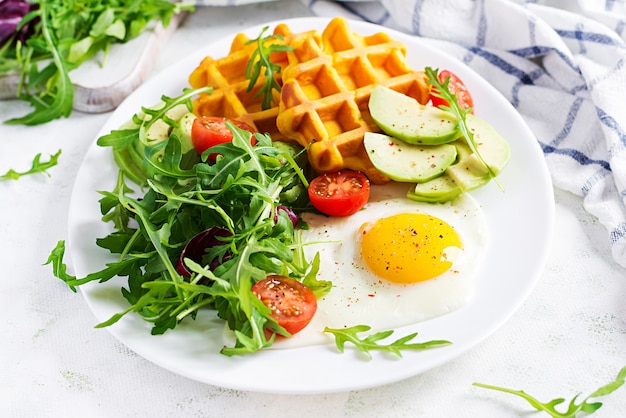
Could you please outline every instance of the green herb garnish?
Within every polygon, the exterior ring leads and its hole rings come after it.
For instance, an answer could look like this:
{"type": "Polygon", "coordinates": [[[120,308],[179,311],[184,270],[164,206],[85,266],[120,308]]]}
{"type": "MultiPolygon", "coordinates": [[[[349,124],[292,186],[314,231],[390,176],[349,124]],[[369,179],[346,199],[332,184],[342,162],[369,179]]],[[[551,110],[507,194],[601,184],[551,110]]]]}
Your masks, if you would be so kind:
{"type": "Polygon", "coordinates": [[[506,388],[478,383],[473,383],[474,386],[495,390],[515,395],[525,399],[528,403],[539,411],[547,412],[551,417],[558,418],[574,418],[579,413],[583,413],[590,414],[596,411],[602,406],[602,402],[588,402],[590,399],[608,395],[615,391],[623,385],[626,379],[626,367],[621,369],[614,381],[603,386],[595,391],[585,398],[580,403],[576,403],[580,394],[573,397],[569,403],[566,411],[562,412],[556,410],[556,406],[565,402],[565,398],[556,398],[544,404],[532,396],[521,390],[514,390],[506,388]]]}
{"type": "Polygon", "coordinates": [[[457,118],[458,124],[458,129],[465,139],[467,144],[472,152],[476,155],[481,164],[485,167],[489,175],[503,192],[504,188],[491,168],[486,162],[478,151],[474,138],[473,132],[469,129],[465,116],[473,110],[470,108],[462,108],[459,104],[456,94],[451,92],[448,86],[450,81],[449,76],[443,83],[439,80],[438,73],[438,69],[434,69],[426,66],[425,71],[429,83],[434,87],[431,91],[432,94],[445,100],[449,106],[441,105],[440,108],[453,114],[457,118]]]}
{"type": "Polygon", "coordinates": [[[71,114],[75,91],[68,74],[86,61],[101,52],[103,65],[109,49],[113,43],[124,43],[136,37],[145,30],[150,22],[157,20],[167,26],[174,15],[187,10],[193,10],[193,6],[164,0],[146,0],[142,1],[122,0],[78,0],[60,1],[41,0],[32,2],[37,5],[22,20],[14,36],[0,50],[0,74],[19,74],[18,98],[28,102],[33,108],[32,112],[22,117],[11,119],[4,123],[11,124],[38,125],[71,114]],[[23,26],[29,26],[29,36],[24,40],[17,36],[23,26]]]}
{"type": "Polygon", "coordinates": [[[36,173],[44,173],[50,175],[47,172],[48,169],[57,165],[58,163],[58,159],[61,154],[61,150],[59,150],[53,155],[51,155],[48,161],[41,161],[42,154],[40,153],[35,156],[31,164],[31,168],[27,170],[22,172],[18,172],[13,169],[9,169],[4,175],[0,175],[0,180],[18,180],[20,177],[36,173]]]}
{"type": "Polygon", "coordinates": [[[246,68],[246,77],[249,81],[247,92],[252,91],[255,87],[262,71],[264,75],[263,85],[255,95],[255,99],[262,95],[262,109],[265,110],[269,109],[273,100],[273,91],[281,92],[281,87],[277,80],[278,75],[282,68],[277,64],[271,61],[271,53],[292,51],[292,47],[282,42],[284,39],[279,33],[263,37],[263,35],[268,28],[266,25],[262,30],[258,37],[247,42],[248,44],[252,43],[256,43],[257,47],[251,56],[246,68]],[[280,42],[269,42],[273,40],[277,40],[280,42]]]}
{"type": "Polygon", "coordinates": [[[432,340],[427,342],[417,343],[409,343],[419,334],[413,333],[396,340],[388,344],[381,343],[382,340],[392,335],[394,331],[392,330],[377,332],[361,338],[358,334],[369,331],[372,327],[365,325],[351,326],[353,327],[335,329],[326,327],[323,331],[334,335],[337,348],[343,354],[346,342],[352,343],[367,359],[371,359],[371,355],[370,351],[374,350],[383,351],[402,357],[401,351],[406,350],[423,350],[445,346],[451,344],[451,341],[441,340],[432,340]]]}

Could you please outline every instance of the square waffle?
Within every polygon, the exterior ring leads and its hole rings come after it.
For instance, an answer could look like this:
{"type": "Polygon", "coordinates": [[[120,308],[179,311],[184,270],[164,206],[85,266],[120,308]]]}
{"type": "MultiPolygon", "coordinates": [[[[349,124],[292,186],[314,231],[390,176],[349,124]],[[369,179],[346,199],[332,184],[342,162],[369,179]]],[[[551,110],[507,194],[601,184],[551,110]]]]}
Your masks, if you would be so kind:
{"type": "Polygon", "coordinates": [[[260,76],[253,88],[248,92],[249,81],[246,76],[246,68],[257,46],[244,34],[240,33],[234,38],[228,55],[217,60],[207,56],[189,76],[190,87],[213,86],[213,93],[200,95],[193,103],[194,114],[208,116],[221,116],[242,121],[261,132],[270,134],[273,140],[294,141],[306,147],[310,145],[308,156],[312,167],[319,173],[335,171],[346,168],[364,172],[374,184],[386,183],[390,179],[374,168],[363,146],[364,133],[380,131],[369,114],[368,101],[374,86],[381,84],[412,97],[422,104],[428,102],[430,89],[423,71],[412,71],[406,63],[406,48],[404,44],[394,40],[384,33],[362,36],[351,31],[345,18],[334,18],[321,33],[315,30],[294,34],[286,24],[278,24],[273,32],[283,37],[269,41],[290,44],[292,51],[272,54],[271,60],[282,68],[276,80],[281,87],[281,93],[274,92],[274,99],[269,109],[262,109],[262,97],[255,97],[265,81],[264,74],[260,76]]]}
{"type": "MultiPolygon", "coordinates": [[[[246,67],[257,47],[256,43],[249,43],[250,39],[245,34],[241,33],[234,38],[228,55],[222,58],[216,59],[207,56],[189,76],[189,83],[192,88],[207,86],[213,86],[213,91],[209,94],[203,94],[193,102],[193,110],[195,114],[206,116],[221,116],[231,119],[239,120],[246,123],[260,132],[269,133],[274,140],[280,140],[285,139],[276,126],[276,120],[279,109],[278,105],[280,98],[278,93],[274,91],[274,99],[269,109],[262,109],[262,97],[255,97],[265,82],[265,76],[261,74],[252,89],[248,91],[249,81],[246,76],[246,67]]],[[[320,34],[316,31],[293,33],[286,24],[281,24],[276,26],[273,33],[282,36],[283,40],[272,39],[268,42],[280,42],[288,44],[301,37],[305,37],[321,43],[320,34]]],[[[272,53],[271,58],[272,62],[276,63],[283,68],[289,64],[285,53],[272,53]]],[[[281,71],[277,76],[277,82],[281,85],[281,71]]]]}
{"type": "Polygon", "coordinates": [[[423,105],[428,101],[430,89],[423,72],[410,69],[406,62],[406,49],[403,43],[394,40],[384,33],[362,36],[351,31],[345,19],[335,17],[323,31],[321,44],[310,37],[300,37],[292,42],[293,51],[287,53],[288,64],[282,72],[282,86],[280,104],[276,124],[283,137],[294,140],[304,146],[311,144],[308,153],[310,163],[317,172],[331,172],[346,168],[364,172],[374,184],[386,183],[390,179],[374,168],[365,150],[363,143],[364,133],[370,131],[380,131],[369,114],[368,103],[372,89],[379,83],[414,98],[423,105]]]}

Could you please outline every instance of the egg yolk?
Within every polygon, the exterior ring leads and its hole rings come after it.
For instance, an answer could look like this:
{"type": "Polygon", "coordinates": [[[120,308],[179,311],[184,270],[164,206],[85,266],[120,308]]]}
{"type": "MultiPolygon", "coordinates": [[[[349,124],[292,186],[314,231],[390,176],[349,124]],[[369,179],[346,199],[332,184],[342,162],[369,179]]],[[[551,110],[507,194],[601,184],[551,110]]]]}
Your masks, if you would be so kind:
{"type": "Polygon", "coordinates": [[[368,268],[376,275],[392,282],[403,283],[414,283],[431,279],[450,269],[453,263],[446,250],[452,247],[462,248],[461,241],[455,230],[448,224],[442,220],[426,214],[412,214],[404,213],[377,220],[374,224],[368,223],[361,226],[361,253],[368,268]]]}

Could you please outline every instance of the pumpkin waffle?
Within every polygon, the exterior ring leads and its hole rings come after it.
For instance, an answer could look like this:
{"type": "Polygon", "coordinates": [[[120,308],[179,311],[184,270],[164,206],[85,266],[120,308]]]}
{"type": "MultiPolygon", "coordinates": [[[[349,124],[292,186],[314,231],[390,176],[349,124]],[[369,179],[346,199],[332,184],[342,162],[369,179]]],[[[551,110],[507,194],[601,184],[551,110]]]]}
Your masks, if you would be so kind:
{"type": "Polygon", "coordinates": [[[321,43],[310,37],[300,37],[290,42],[294,50],[287,53],[288,64],[282,72],[282,86],[280,104],[276,124],[283,137],[294,140],[304,146],[310,145],[308,156],[312,167],[318,172],[331,172],[346,168],[364,172],[374,184],[381,184],[389,181],[388,177],[376,170],[367,155],[363,142],[365,131],[380,131],[369,114],[368,103],[371,92],[378,83],[414,98],[424,105],[429,99],[430,88],[422,71],[413,71],[406,63],[406,48],[404,44],[394,40],[384,33],[362,36],[351,31],[346,20],[335,17],[323,31],[321,43]]]}
{"type": "MultiPolygon", "coordinates": [[[[246,123],[260,132],[269,133],[274,140],[284,139],[283,135],[279,132],[276,126],[276,120],[279,109],[278,105],[280,98],[279,93],[274,92],[274,99],[269,109],[262,109],[262,96],[256,97],[265,80],[265,76],[261,74],[252,89],[248,91],[249,81],[246,76],[246,67],[257,47],[256,43],[249,43],[250,39],[244,33],[239,33],[232,42],[228,56],[217,59],[206,57],[190,75],[188,80],[191,87],[196,88],[207,86],[213,86],[213,93],[200,95],[193,103],[194,114],[208,116],[221,116],[231,119],[236,119],[246,123]]],[[[288,44],[299,38],[305,37],[321,44],[321,36],[318,31],[313,31],[298,33],[293,33],[286,24],[278,24],[272,33],[282,36],[282,40],[272,39],[268,42],[282,42],[288,44]]],[[[282,68],[288,65],[286,53],[272,53],[271,60],[282,68]]],[[[277,82],[281,85],[282,70],[277,75],[277,82]]]]}

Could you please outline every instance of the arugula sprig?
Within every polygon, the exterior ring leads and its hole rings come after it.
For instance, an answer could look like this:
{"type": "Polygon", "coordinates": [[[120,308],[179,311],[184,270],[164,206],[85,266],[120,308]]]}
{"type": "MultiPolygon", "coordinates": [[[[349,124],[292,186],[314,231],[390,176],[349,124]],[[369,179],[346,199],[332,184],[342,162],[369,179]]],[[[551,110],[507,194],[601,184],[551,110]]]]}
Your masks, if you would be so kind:
{"type": "Polygon", "coordinates": [[[246,44],[256,43],[257,47],[252,54],[246,68],[246,77],[249,81],[247,92],[254,90],[262,71],[264,76],[263,83],[255,95],[256,98],[262,96],[262,109],[266,110],[270,108],[273,100],[273,91],[281,92],[281,87],[277,80],[278,75],[281,70],[281,66],[271,61],[271,53],[286,52],[294,49],[283,42],[284,37],[278,34],[263,36],[266,31],[269,27],[265,26],[257,38],[249,40],[246,44]]]}
{"type": "Polygon", "coordinates": [[[475,154],[479,161],[486,169],[490,178],[495,182],[502,191],[504,191],[504,187],[497,178],[495,173],[483,158],[479,152],[475,141],[473,133],[467,124],[467,114],[471,112],[472,108],[462,108],[459,104],[456,94],[450,91],[449,87],[450,78],[448,77],[443,83],[439,80],[438,73],[438,69],[434,69],[426,66],[425,71],[428,81],[433,87],[431,91],[432,94],[445,100],[449,105],[442,105],[439,107],[453,114],[457,118],[458,124],[458,129],[465,139],[471,151],[475,154]]]}
{"type": "Polygon", "coordinates": [[[71,115],[74,97],[74,87],[69,76],[70,72],[101,52],[103,66],[112,44],[126,42],[136,37],[149,27],[151,21],[160,21],[166,27],[175,14],[193,10],[193,5],[163,0],[76,0],[62,1],[38,0],[20,23],[13,38],[0,49],[0,74],[19,74],[18,97],[31,105],[33,110],[25,116],[4,121],[9,124],[37,125],[71,115]],[[19,36],[25,26],[29,27],[27,40],[19,36]]]}
{"type": "Polygon", "coordinates": [[[49,7],[47,1],[43,0],[39,4],[39,9],[31,12],[24,17],[25,21],[32,20],[38,17],[43,44],[48,51],[51,61],[43,70],[39,71],[36,64],[29,65],[37,52],[37,47],[30,49],[25,46],[25,54],[27,58],[24,62],[18,89],[18,96],[24,100],[28,101],[34,109],[31,113],[19,118],[13,118],[4,123],[11,124],[37,125],[61,117],[68,117],[72,110],[74,95],[74,90],[68,73],[78,66],[68,61],[60,48],[59,41],[50,20],[49,7]],[[31,89],[41,89],[40,93],[30,94],[31,89]]]}
{"type": "Polygon", "coordinates": [[[613,382],[611,382],[601,387],[586,397],[579,403],[577,403],[580,393],[574,396],[567,405],[567,409],[563,412],[557,411],[556,406],[563,404],[565,398],[557,398],[545,403],[538,400],[534,397],[521,390],[514,390],[502,387],[478,383],[473,383],[474,386],[480,387],[512,394],[520,397],[524,399],[532,406],[539,411],[547,412],[552,418],[575,418],[578,413],[583,413],[590,414],[596,411],[602,406],[602,402],[589,402],[590,399],[608,395],[623,386],[626,379],[626,367],[623,367],[618,374],[613,382]]]}
{"type": "Polygon", "coordinates": [[[6,173],[0,176],[0,180],[18,180],[20,177],[36,173],[44,173],[50,175],[47,171],[48,169],[57,165],[59,157],[62,151],[58,150],[55,154],[51,155],[47,161],[42,161],[42,154],[38,153],[34,158],[31,164],[31,168],[25,171],[19,172],[13,169],[9,169],[6,173]]]}
{"type": "Polygon", "coordinates": [[[392,335],[395,331],[391,330],[381,331],[362,337],[357,334],[369,331],[372,327],[365,325],[358,325],[346,328],[332,328],[326,327],[323,331],[334,335],[337,349],[343,354],[346,342],[351,342],[367,359],[371,359],[371,351],[375,350],[388,352],[402,358],[402,350],[425,350],[445,346],[452,343],[446,340],[434,340],[418,343],[411,342],[419,333],[413,333],[400,338],[388,344],[381,343],[382,340],[392,335]]]}

